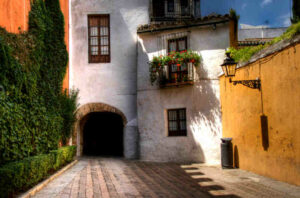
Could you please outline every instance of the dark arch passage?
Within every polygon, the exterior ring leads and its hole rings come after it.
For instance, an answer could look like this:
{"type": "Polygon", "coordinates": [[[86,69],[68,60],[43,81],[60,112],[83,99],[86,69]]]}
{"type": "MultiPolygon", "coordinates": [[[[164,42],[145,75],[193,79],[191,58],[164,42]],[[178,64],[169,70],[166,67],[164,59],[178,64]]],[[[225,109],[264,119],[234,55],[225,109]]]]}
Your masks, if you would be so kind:
{"type": "Polygon", "coordinates": [[[121,116],[117,114],[108,112],[94,112],[96,113],[91,113],[87,115],[86,120],[83,127],[83,155],[114,156],[123,156],[123,121],[121,116]]]}

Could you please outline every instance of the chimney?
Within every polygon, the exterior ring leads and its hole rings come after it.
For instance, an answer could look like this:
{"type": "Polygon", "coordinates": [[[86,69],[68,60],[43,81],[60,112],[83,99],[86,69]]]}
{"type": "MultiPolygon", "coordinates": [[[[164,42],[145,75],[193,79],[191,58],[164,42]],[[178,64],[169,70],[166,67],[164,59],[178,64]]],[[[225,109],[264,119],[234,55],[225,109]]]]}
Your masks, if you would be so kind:
{"type": "Polygon", "coordinates": [[[230,47],[232,47],[237,48],[238,46],[238,20],[235,18],[230,18],[229,25],[229,31],[230,47]]]}

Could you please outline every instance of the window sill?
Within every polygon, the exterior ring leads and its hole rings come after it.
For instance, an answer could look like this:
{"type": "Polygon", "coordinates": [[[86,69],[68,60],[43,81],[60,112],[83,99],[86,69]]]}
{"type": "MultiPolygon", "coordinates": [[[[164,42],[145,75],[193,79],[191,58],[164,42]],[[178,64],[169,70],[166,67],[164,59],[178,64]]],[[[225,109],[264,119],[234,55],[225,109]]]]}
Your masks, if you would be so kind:
{"type": "Polygon", "coordinates": [[[191,85],[195,84],[194,83],[194,81],[186,81],[184,82],[169,83],[166,83],[162,84],[161,83],[160,88],[164,88],[177,87],[181,87],[191,85]]]}

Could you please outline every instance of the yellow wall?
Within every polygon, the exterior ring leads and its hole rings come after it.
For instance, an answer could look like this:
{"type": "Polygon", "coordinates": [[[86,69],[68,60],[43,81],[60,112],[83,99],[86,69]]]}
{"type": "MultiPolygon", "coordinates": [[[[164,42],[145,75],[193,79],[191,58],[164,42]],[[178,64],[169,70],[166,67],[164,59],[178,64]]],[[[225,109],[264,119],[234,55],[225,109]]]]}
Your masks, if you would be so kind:
{"type": "Polygon", "coordinates": [[[242,169],[248,170],[256,173],[293,184],[300,185],[300,44],[289,47],[280,52],[276,53],[237,70],[236,76],[232,80],[240,80],[255,79],[260,76],[262,87],[262,92],[256,89],[251,89],[241,85],[234,85],[229,83],[229,79],[222,76],[220,80],[222,120],[223,126],[223,137],[232,137],[234,150],[235,164],[242,169]],[[262,143],[262,133],[260,117],[262,113],[262,105],[264,114],[268,117],[268,125],[267,130],[269,138],[269,147],[265,150],[262,143]]]}

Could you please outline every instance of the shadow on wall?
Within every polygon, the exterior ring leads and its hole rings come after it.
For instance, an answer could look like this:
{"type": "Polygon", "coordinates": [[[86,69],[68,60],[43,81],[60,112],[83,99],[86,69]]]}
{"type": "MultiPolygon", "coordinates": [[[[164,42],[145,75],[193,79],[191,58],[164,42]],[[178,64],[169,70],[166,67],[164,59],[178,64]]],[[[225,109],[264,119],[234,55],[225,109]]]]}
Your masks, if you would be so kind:
{"type": "MultiPolygon", "coordinates": [[[[198,161],[216,164],[220,164],[220,147],[221,127],[221,120],[220,103],[218,95],[219,91],[219,81],[217,77],[210,77],[215,74],[207,74],[212,68],[205,69],[203,63],[198,67],[196,69],[196,77],[194,85],[190,86],[161,89],[150,85],[149,76],[149,65],[146,63],[150,61],[152,55],[158,53],[157,38],[158,34],[140,35],[142,41],[138,43],[139,52],[138,61],[138,90],[157,90],[159,94],[159,98],[154,95],[150,98],[144,98],[140,105],[138,100],[138,109],[148,108],[149,112],[158,108],[157,105],[162,108],[161,111],[165,108],[179,108],[186,107],[188,114],[188,128],[191,133],[188,137],[188,141],[181,141],[181,147],[177,145],[178,149],[174,148],[173,152],[179,155],[183,155],[183,150],[198,161]],[[185,147],[184,150],[180,148],[185,147]]],[[[144,109],[143,111],[145,115],[140,114],[143,118],[145,120],[151,119],[153,123],[161,123],[162,117],[156,116],[149,118],[144,109]]],[[[211,49],[206,46],[206,50],[213,50],[210,52],[206,52],[211,60],[214,56],[219,57],[213,52],[220,53],[220,49],[216,49],[214,45],[211,49]]],[[[161,128],[160,124],[156,124],[157,126],[152,126],[151,131],[159,131],[164,130],[163,125],[161,128]]],[[[142,124],[144,121],[139,122],[139,127],[146,128],[147,124],[142,124]]],[[[170,145],[164,145],[163,147],[170,149],[170,145]]],[[[168,140],[173,143],[177,141],[176,139],[168,140]]],[[[161,148],[161,152],[163,152],[165,148],[161,148]]],[[[207,64],[211,64],[209,59],[207,64]]],[[[212,66],[218,64],[214,62],[212,66]]],[[[145,94],[141,93],[141,98],[145,94]]],[[[205,50],[203,49],[198,49],[198,51],[205,50]]]]}
{"type": "Polygon", "coordinates": [[[234,158],[234,166],[235,168],[239,168],[239,157],[238,148],[235,144],[233,152],[234,158]]]}
{"type": "Polygon", "coordinates": [[[161,161],[183,161],[187,162],[198,161],[203,161],[203,151],[200,144],[198,144],[193,135],[189,135],[186,137],[171,137],[166,138],[166,130],[167,124],[164,115],[166,109],[187,107],[188,112],[191,108],[192,102],[188,103],[192,98],[193,89],[191,86],[170,88],[161,89],[156,83],[151,87],[149,76],[149,67],[148,62],[151,61],[151,54],[157,52],[157,45],[156,35],[140,35],[142,41],[138,43],[139,54],[138,57],[138,109],[139,113],[138,120],[140,133],[142,142],[139,143],[142,145],[152,145],[150,149],[145,146],[140,150],[144,153],[143,154],[148,160],[161,161]]]}
{"type": "Polygon", "coordinates": [[[197,78],[193,88],[193,95],[195,104],[192,110],[193,111],[190,117],[191,123],[190,127],[194,136],[195,141],[200,143],[204,152],[204,162],[213,163],[218,163],[220,158],[220,146],[221,128],[221,121],[220,102],[217,96],[218,88],[219,84],[218,80],[208,78],[208,73],[205,69],[202,62],[196,69],[197,78]]]}
{"type": "Polygon", "coordinates": [[[268,117],[265,115],[261,115],[260,117],[261,121],[261,125],[262,141],[262,145],[265,151],[267,151],[269,147],[269,139],[268,124],[268,117]]]}
{"type": "MultiPolygon", "coordinates": [[[[196,84],[200,84],[201,85],[194,90],[195,91],[196,91],[195,95],[200,97],[201,98],[196,98],[200,100],[199,102],[205,100],[205,102],[203,105],[203,112],[198,112],[200,116],[201,117],[205,120],[209,120],[208,124],[211,129],[215,129],[215,127],[218,123],[221,120],[217,120],[221,115],[219,98],[216,97],[217,91],[219,91],[213,88],[213,83],[217,82],[217,86],[219,86],[219,80],[215,79],[210,79],[208,76],[208,72],[204,69],[203,62],[196,69],[196,73],[198,77],[196,80],[196,84]]],[[[218,130],[213,130],[212,133],[215,137],[215,135],[220,135],[218,130]]]]}

